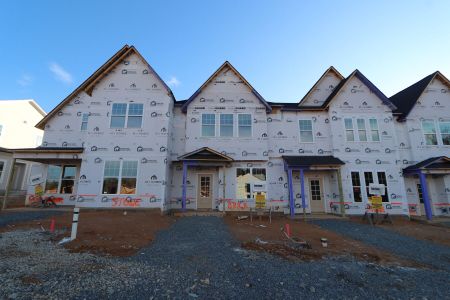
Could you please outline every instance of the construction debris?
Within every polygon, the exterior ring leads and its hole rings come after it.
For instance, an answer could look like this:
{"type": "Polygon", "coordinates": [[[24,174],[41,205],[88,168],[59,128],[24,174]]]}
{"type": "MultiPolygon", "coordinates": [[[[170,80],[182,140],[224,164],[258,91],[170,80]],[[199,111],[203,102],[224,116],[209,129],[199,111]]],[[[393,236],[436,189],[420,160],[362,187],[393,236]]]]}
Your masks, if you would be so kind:
{"type": "Polygon", "coordinates": [[[238,216],[237,219],[240,220],[244,220],[250,218],[246,215],[242,215],[244,216],[238,216]]]}

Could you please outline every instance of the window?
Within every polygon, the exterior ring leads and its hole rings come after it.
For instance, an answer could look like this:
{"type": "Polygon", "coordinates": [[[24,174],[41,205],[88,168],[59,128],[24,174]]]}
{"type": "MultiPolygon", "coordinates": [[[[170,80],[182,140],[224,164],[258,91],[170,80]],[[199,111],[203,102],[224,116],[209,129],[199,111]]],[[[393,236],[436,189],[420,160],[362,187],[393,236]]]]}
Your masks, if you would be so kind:
{"type": "Polygon", "coordinates": [[[45,193],[54,194],[58,193],[59,181],[61,177],[61,166],[54,165],[50,165],[48,166],[47,175],[47,179],[45,189],[45,193]]]}
{"type": "Polygon", "coordinates": [[[370,130],[371,134],[371,140],[374,141],[380,141],[380,139],[378,127],[377,119],[369,119],[370,130]]]}
{"type": "Polygon", "coordinates": [[[238,136],[241,137],[251,137],[252,133],[252,124],[251,115],[249,114],[239,114],[238,117],[238,136]]]}
{"type": "Polygon", "coordinates": [[[389,195],[388,191],[386,175],[385,172],[377,172],[378,183],[381,184],[383,184],[385,187],[385,193],[386,194],[382,195],[382,202],[389,202],[389,195]]]}
{"type": "Polygon", "coordinates": [[[200,197],[203,198],[209,198],[211,195],[211,177],[209,176],[200,176],[200,197]]]}
{"type": "Polygon", "coordinates": [[[367,136],[365,124],[365,120],[363,119],[357,119],[358,137],[360,142],[361,141],[367,141],[367,136]]]}
{"type": "Polygon", "coordinates": [[[266,169],[264,168],[254,168],[253,167],[252,172],[253,177],[257,178],[257,179],[262,181],[266,181],[266,169]]]}
{"type": "Polygon", "coordinates": [[[72,194],[75,182],[76,172],[76,166],[70,165],[63,165],[65,166],[57,165],[49,165],[47,172],[47,178],[45,188],[45,193],[50,194],[54,194],[58,193],[63,194],[72,194]]]}
{"type": "Polygon", "coordinates": [[[362,202],[361,185],[360,177],[359,172],[351,172],[351,176],[353,189],[354,202],[362,202]]]}
{"type": "Polygon", "coordinates": [[[127,128],[141,128],[142,124],[143,112],[143,104],[133,103],[128,104],[128,113],[127,110],[127,103],[114,103],[112,107],[111,123],[110,128],[125,128],[125,123],[127,128]]]}
{"type": "Polygon", "coordinates": [[[418,183],[416,186],[417,186],[418,195],[419,197],[419,201],[420,203],[424,203],[423,197],[423,193],[421,184],[418,183]]]}
{"type": "Polygon", "coordinates": [[[127,128],[141,128],[142,124],[143,110],[143,104],[131,103],[130,102],[128,109],[128,115],[127,128]]]}
{"type": "Polygon", "coordinates": [[[202,136],[205,137],[214,137],[215,135],[215,115],[213,114],[202,114],[202,136]]]}
{"type": "Polygon", "coordinates": [[[344,119],[346,134],[346,140],[349,141],[355,141],[353,125],[353,121],[351,118],[347,118],[345,119],[344,119]]]}
{"type": "Polygon", "coordinates": [[[450,122],[440,122],[439,125],[440,132],[443,145],[450,145],[450,122]]]}
{"type": "Polygon", "coordinates": [[[237,195],[237,199],[250,199],[254,198],[254,194],[261,194],[261,193],[265,194],[266,168],[237,168],[236,171],[237,195]]]}
{"type": "Polygon", "coordinates": [[[373,176],[372,172],[364,172],[364,175],[366,190],[367,197],[368,199],[373,195],[369,193],[369,187],[371,183],[374,183],[373,176]]]}
{"type": "Polygon", "coordinates": [[[0,161],[0,183],[1,181],[3,172],[5,163],[2,161],[0,161]]]}
{"type": "Polygon", "coordinates": [[[87,113],[83,113],[82,116],[81,131],[86,131],[87,129],[89,114],[87,113]]]}
{"type": "Polygon", "coordinates": [[[311,198],[313,200],[319,201],[322,199],[321,196],[320,185],[320,181],[316,179],[312,179],[314,180],[310,180],[310,184],[311,198]]]}
{"type": "Polygon", "coordinates": [[[60,193],[65,194],[72,194],[75,181],[76,173],[76,167],[74,166],[64,166],[62,176],[60,188],[60,193]]]}
{"type": "Polygon", "coordinates": [[[110,128],[124,128],[125,126],[126,112],[127,104],[123,103],[114,103],[112,109],[111,124],[110,128]]]}
{"type": "Polygon", "coordinates": [[[232,137],[233,135],[233,114],[221,114],[220,117],[220,136],[223,137],[232,137]]]}
{"type": "Polygon", "coordinates": [[[103,184],[102,193],[105,194],[136,194],[137,170],[137,161],[106,161],[105,163],[103,184]],[[120,192],[118,191],[120,186],[120,192]]]}
{"type": "Polygon", "coordinates": [[[299,120],[300,136],[300,142],[313,142],[313,138],[312,121],[310,120],[299,120]]]}
{"type": "Polygon", "coordinates": [[[435,125],[434,121],[422,121],[422,126],[425,139],[426,145],[437,145],[437,138],[435,125]]]}

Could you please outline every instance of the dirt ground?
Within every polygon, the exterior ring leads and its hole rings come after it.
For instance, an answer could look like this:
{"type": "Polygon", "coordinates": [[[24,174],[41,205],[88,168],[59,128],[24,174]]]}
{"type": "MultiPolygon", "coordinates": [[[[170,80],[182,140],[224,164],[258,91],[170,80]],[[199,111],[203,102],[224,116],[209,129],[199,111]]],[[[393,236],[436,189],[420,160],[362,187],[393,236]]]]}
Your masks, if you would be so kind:
{"type": "Polygon", "coordinates": [[[367,261],[387,265],[397,265],[415,267],[422,267],[416,263],[400,258],[387,252],[323,229],[317,226],[298,220],[290,220],[289,218],[281,217],[272,218],[271,225],[268,220],[264,218],[260,221],[254,218],[252,223],[249,219],[243,220],[237,220],[237,216],[226,216],[224,219],[235,238],[242,242],[242,246],[246,249],[264,251],[284,257],[288,259],[298,259],[307,261],[320,259],[327,256],[338,256],[349,255],[367,261]],[[300,238],[310,243],[311,249],[301,248],[295,247],[295,243],[290,242],[284,235],[281,230],[286,223],[290,225],[291,237],[300,238]],[[322,247],[321,238],[326,238],[328,242],[328,247],[322,247]],[[264,241],[259,243],[257,239],[264,241]],[[270,242],[266,244],[263,242],[270,242]]]}
{"type": "MultiPolygon", "coordinates": [[[[411,220],[404,217],[392,217],[393,224],[386,223],[380,224],[375,225],[386,229],[393,230],[401,234],[413,237],[417,239],[424,240],[448,246],[450,246],[450,228],[443,227],[434,225],[421,223],[417,221],[411,220]]],[[[350,220],[354,222],[360,223],[364,223],[361,217],[351,217],[350,220]]]]}
{"type": "MultiPolygon", "coordinates": [[[[105,255],[116,256],[127,256],[135,254],[139,249],[147,245],[154,239],[155,235],[158,231],[169,227],[176,219],[166,215],[161,215],[159,210],[94,210],[80,209],[77,239],[69,243],[64,246],[74,252],[88,252],[105,255]]],[[[53,240],[58,241],[67,236],[70,236],[72,220],[72,213],[67,212],[61,215],[55,216],[55,227],[56,231],[64,229],[64,233],[55,236],[53,240]]],[[[1,231],[6,231],[19,229],[32,228],[49,230],[51,222],[51,218],[42,220],[23,222],[7,226],[1,229],[1,231]]]]}

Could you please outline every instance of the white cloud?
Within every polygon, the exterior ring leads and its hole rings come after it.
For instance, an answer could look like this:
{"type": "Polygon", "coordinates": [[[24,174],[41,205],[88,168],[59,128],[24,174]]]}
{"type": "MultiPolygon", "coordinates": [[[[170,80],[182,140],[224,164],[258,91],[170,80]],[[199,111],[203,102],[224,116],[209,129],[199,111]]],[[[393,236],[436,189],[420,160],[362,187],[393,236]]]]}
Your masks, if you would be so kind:
{"type": "Polygon", "coordinates": [[[168,82],[167,80],[167,84],[171,87],[177,87],[182,83],[174,76],[172,76],[168,82]]]}
{"type": "Polygon", "coordinates": [[[17,82],[20,86],[25,87],[31,85],[33,80],[32,76],[31,76],[27,74],[23,74],[17,81],[17,82]]]}
{"type": "Polygon", "coordinates": [[[54,63],[50,63],[49,68],[50,71],[54,74],[55,78],[56,79],[63,82],[67,84],[71,84],[73,83],[73,79],[71,74],[64,69],[63,67],[58,64],[53,62],[54,63]]]}

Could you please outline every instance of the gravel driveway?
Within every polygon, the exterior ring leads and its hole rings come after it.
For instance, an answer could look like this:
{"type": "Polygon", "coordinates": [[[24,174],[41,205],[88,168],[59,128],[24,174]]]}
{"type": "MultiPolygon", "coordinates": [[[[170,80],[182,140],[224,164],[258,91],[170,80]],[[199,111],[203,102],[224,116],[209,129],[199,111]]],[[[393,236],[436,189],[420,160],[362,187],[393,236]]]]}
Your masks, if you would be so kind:
{"type": "Polygon", "coordinates": [[[377,299],[381,298],[406,299],[425,297],[429,299],[450,299],[447,289],[450,283],[450,272],[443,270],[415,269],[398,267],[387,267],[357,261],[349,257],[331,258],[313,262],[292,262],[266,254],[242,250],[230,234],[221,218],[213,217],[185,217],[180,219],[170,228],[160,232],[153,244],[133,257],[125,258],[110,258],[71,253],[49,241],[47,235],[36,231],[19,231],[4,233],[0,239],[0,298],[94,298],[135,299],[170,298],[181,299],[196,298],[243,299],[247,298],[276,299],[337,299],[360,298],[377,299]]]}
{"type": "Polygon", "coordinates": [[[329,230],[334,231],[338,233],[388,251],[401,257],[413,260],[433,267],[450,271],[450,248],[445,246],[429,242],[400,234],[391,230],[369,225],[362,224],[341,220],[317,220],[313,223],[329,230]]]}

